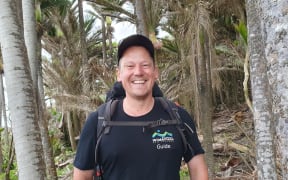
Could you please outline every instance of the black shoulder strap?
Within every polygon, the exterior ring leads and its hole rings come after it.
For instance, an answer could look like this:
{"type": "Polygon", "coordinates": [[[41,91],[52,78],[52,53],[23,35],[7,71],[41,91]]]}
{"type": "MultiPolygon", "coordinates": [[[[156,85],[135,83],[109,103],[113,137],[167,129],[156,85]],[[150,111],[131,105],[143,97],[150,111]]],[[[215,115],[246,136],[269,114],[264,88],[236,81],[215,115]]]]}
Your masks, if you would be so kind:
{"type": "Polygon", "coordinates": [[[159,100],[162,106],[165,110],[166,111],[167,111],[171,119],[175,119],[179,121],[181,124],[182,122],[180,116],[178,112],[178,106],[177,108],[176,104],[169,100],[163,97],[155,97],[156,100],[159,100]]]}
{"type": "MultiPolygon", "coordinates": [[[[97,111],[98,115],[97,132],[97,140],[95,150],[95,167],[97,167],[98,161],[98,151],[101,138],[105,129],[106,128],[103,128],[104,121],[109,120],[107,121],[111,121],[111,118],[114,112],[118,102],[118,100],[109,100],[109,101],[103,104],[99,107],[97,111]]],[[[107,127],[108,129],[111,127],[107,127]]],[[[101,175],[101,172],[100,173],[101,175]]]]}
{"type": "Polygon", "coordinates": [[[97,135],[97,139],[103,132],[106,134],[110,131],[110,127],[106,126],[106,122],[111,122],[111,119],[114,113],[116,108],[119,101],[120,100],[111,99],[104,105],[103,109],[100,110],[99,108],[98,113],[98,118],[97,135]]]}

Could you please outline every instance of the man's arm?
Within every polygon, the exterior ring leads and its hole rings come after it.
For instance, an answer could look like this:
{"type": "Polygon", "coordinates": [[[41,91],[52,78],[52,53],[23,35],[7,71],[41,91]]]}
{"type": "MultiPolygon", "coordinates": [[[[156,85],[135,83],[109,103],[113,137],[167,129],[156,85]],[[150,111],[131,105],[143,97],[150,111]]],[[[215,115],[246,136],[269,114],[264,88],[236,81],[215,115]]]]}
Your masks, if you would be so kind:
{"type": "Polygon", "coordinates": [[[75,167],[74,166],[73,179],[74,180],[93,180],[93,174],[94,170],[81,170],[75,167]]]}
{"type": "Polygon", "coordinates": [[[190,180],[208,180],[208,168],[205,161],[204,156],[203,154],[199,154],[195,156],[187,163],[189,171],[190,176],[190,180]]]}

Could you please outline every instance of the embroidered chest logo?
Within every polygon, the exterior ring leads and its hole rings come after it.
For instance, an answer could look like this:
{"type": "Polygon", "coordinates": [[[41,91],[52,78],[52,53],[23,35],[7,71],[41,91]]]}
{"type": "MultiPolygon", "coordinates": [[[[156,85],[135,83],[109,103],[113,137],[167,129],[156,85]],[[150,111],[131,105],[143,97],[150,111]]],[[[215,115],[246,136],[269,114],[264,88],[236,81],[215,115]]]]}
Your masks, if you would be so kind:
{"type": "Polygon", "coordinates": [[[152,134],[152,140],[153,144],[156,144],[156,148],[159,149],[171,149],[172,147],[171,148],[173,141],[174,143],[173,133],[171,133],[166,131],[165,130],[162,134],[160,130],[158,130],[152,134]]]}

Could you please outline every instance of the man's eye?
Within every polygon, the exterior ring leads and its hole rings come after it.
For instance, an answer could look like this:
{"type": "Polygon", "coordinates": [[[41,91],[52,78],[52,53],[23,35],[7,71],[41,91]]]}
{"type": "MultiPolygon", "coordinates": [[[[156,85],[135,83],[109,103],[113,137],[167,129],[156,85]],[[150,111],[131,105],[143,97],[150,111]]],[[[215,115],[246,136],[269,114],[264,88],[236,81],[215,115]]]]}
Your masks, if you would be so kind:
{"type": "Polygon", "coordinates": [[[133,65],[126,65],[127,68],[133,68],[135,66],[133,65]]]}

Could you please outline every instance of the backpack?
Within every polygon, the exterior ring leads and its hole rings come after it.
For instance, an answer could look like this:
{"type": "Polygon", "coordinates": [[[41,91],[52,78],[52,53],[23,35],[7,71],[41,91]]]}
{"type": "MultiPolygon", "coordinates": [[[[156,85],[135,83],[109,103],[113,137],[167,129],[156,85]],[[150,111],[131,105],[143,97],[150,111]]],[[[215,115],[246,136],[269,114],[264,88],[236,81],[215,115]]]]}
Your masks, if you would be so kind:
{"type": "Polygon", "coordinates": [[[118,92],[124,92],[121,82],[114,83],[113,89],[108,92],[107,95],[106,103],[102,104],[98,109],[98,114],[97,137],[97,141],[95,149],[95,158],[96,176],[98,180],[102,179],[102,171],[101,167],[98,162],[98,151],[100,142],[103,135],[109,134],[111,127],[116,126],[139,126],[143,127],[143,132],[147,129],[156,127],[161,126],[174,125],[178,131],[181,137],[183,146],[185,153],[189,149],[192,153],[194,152],[190,144],[187,142],[186,137],[189,133],[194,133],[192,129],[188,125],[182,121],[180,116],[178,112],[178,108],[175,103],[163,97],[163,95],[160,89],[156,83],[153,88],[153,96],[155,100],[160,102],[165,111],[169,114],[171,120],[162,120],[162,119],[155,121],[112,121],[111,118],[115,110],[120,99],[124,98],[126,94],[122,94],[118,92]]]}

